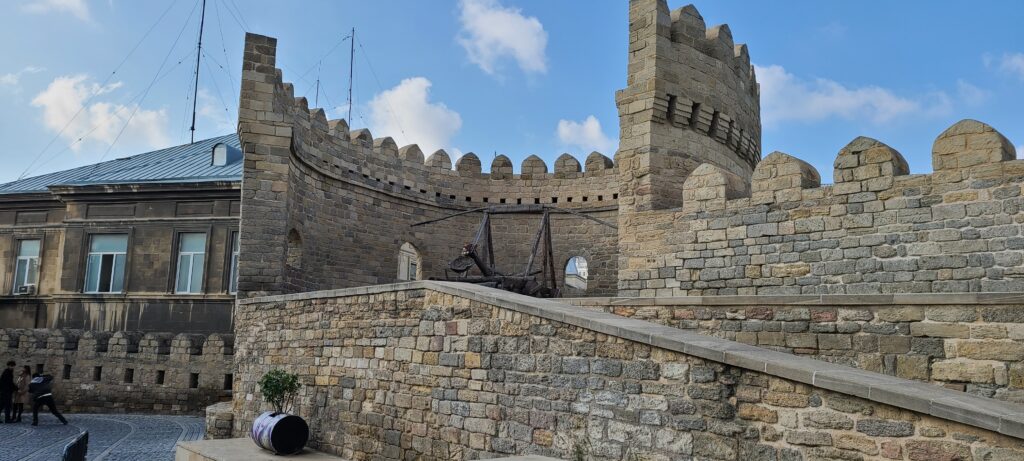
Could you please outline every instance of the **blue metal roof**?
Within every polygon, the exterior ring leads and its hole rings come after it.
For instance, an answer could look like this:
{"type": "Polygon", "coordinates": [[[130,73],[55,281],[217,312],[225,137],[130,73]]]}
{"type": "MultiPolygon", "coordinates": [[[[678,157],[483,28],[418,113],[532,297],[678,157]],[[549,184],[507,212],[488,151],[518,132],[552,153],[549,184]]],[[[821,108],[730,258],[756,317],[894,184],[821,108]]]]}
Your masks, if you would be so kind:
{"type": "Polygon", "coordinates": [[[160,183],[226,181],[241,181],[243,163],[241,159],[223,166],[213,166],[211,160],[212,147],[221,142],[240,150],[240,143],[237,134],[230,134],[184,145],[173,147],[100,163],[23,179],[0,185],[0,194],[7,194],[33,192],[45,192],[49,186],[68,185],[93,185],[127,183],[160,183]]]}

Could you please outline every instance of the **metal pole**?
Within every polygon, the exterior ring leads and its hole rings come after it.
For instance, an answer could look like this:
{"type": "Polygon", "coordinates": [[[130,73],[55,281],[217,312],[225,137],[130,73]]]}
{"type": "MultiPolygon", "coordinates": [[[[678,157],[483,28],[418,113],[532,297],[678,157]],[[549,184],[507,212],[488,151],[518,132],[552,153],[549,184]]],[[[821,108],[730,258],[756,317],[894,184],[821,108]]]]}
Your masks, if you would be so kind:
{"type": "Polygon", "coordinates": [[[190,143],[194,143],[194,139],[196,122],[197,98],[200,67],[200,62],[202,50],[201,44],[204,26],[206,0],[203,0],[202,5],[200,30],[199,33],[197,49],[197,56],[195,76],[195,82],[193,100],[193,105],[192,122],[190,130],[191,132],[191,139],[190,143]]]}
{"type": "Polygon", "coordinates": [[[354,63],[354,46],[356,38],[355,33],[355,27],[352,28],[350,47],[350,71],[348,93],[348,115],[346,120],[350,127],[354,124],[351,117],[352,105],[352,95],[354,63]]]}

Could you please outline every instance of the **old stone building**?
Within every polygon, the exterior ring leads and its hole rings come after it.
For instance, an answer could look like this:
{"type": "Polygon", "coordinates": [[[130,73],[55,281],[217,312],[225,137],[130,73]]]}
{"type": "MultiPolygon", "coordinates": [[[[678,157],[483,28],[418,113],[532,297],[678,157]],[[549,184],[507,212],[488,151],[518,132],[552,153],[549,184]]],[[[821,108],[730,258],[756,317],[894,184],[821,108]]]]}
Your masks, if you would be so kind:
{"type": "Polygon", "coordinates": [[[0,324],[9,328],[51,328],[207,333],[231,331],[231,310],[236,289],[240,184],[242,164],[237,135],[229,135],[0,185],[0,324]]]}

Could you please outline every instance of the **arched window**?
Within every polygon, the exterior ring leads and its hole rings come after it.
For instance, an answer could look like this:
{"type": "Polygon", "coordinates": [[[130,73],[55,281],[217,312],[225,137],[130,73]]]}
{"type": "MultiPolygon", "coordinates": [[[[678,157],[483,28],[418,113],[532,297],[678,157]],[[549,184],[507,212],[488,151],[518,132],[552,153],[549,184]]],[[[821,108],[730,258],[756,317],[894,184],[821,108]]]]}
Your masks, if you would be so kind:
{"type": "Polygon", "coordinates": [[[588,263],[585,258],[578,256],[574,256],[569,259],[565,267],[565,277],[564,284],[566,288],[570,288],[574,290],[585,291],[587,288],[587,282],[589,274],[588,263]]]}
{"type": "Polygon", "coordinates": [[[399,254],[398,281],[404,281],[420,280],[420,257],[418,252],[412,244],[406,242],[400,247],[399,254]]]}
{"type": "Polygon", "coordinates": [[[302,243],[301,238],[297,230],[293,228],[288,233],[286,261],[287,266],[296,269],[300,269],[302,262],[302,243]]]}

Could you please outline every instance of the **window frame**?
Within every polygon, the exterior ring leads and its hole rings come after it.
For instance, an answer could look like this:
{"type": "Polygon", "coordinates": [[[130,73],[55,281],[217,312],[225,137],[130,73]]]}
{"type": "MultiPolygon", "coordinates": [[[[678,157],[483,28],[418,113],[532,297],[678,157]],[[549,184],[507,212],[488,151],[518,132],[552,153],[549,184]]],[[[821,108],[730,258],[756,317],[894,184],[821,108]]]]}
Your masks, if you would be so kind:
{"type": "MultiPolygon", "coordinates": [[[[30,285],[36,285],[37,295],[42,271],[42,256],[44,249],[45,240],[44,235],[16,235],[13,239],[14,256],[13,265],[11,269],[12,279],[11,278],[10,293],[17,296],[19,287],[30,284],[19,285],[18,276],[18,270],[19,264],[23,259],[27,260],[36,259],[36,282],[30,285]],[[39,248],[35,257],[25,257],[20,255],[22,246],[24,241],[39,241],[39,248]]],[[[28,272],[26,269],[26,276],[28,272]]]]}
{"type": "MultiPolygon", "coordinates": [[[[83,255],[84,263],[81,267],[85,268],[78,279],[82,282],[81,290],[82,294],[99,295],[122,294],[127,292],[129,277],[130,257],[132,245],[132,234],[131,230],[119,229],[96,229],[86,233],[83,248],[83,255]],[[110,286],[113,287],[113,276],[116,266],[116,255],[120,254],[124,254],[124,269],[121,280],[121,290],[118,291],[89,291],[87,284],[89,277],[89,262],[90,258],[93,254],[104,255],[109,254],[115,256],[111,266],[111,275],[110,286]],[[126,244],[124,252],[99,252],[95,253],[91,250],[92,244],[92,239],[97,236],[103,236],[106,235],[124,235],[126,244]]],[[[97,290],[101,286],[97,277],[97,290]]]]}
{"type": "Polygon", "coordinates": [[[201,295],[205,293],[209,271],[210,236],[212,232],[208,229],[180,229],[175,231],[174,236],[174,248],[172,262],[175,266],[172,272],[174,274],[171,283],[171,292],[176,295],[201,295]],[[181,261],[182,255],[187,253],[190,256],[189,261],[189,271],[188,288],[192,289],[192,281],[195,255],[199,254],[203,254],[202,268],[202,272],[198,291],[178,291],[178,283],[181,272],[181,261]],[[203,252],[198,252],[193,251],[187,252],[181,252],[181,239],[184,234],[204,234],[203,252]]]}

